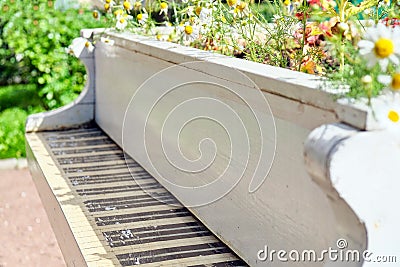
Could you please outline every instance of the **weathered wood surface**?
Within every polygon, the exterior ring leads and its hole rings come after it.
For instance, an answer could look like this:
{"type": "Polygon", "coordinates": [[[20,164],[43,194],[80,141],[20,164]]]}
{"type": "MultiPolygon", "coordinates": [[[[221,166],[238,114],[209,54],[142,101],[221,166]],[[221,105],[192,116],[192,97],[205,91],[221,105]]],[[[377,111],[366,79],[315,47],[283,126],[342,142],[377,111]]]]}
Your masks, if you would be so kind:
{"type": "MultiPolygon", "coordinates": [[[[247,63],[238,66],[239,61],[203,52],[153,41],[142,42],[139,37],[130,37],[117,34],[111,36],[117,40],[114,46],[100,45],[96,51],[96,121],[109,135],[181,201],[190,206],[190,210],[252,266],[263,266],[267,263],[257,259],[257,252],[267,246],[271,249],[302,250],[313,249],[317,251],[336,246],[336,240],[342,237],[342,232],[337,226],[342,218],[337,218],[327,196],[312,180],[304,167],[303,144],[312,129],[324,123],[338,122],[338,114],[334,112],[335,104],[330,95],[312,88],[305,89],[304,77],[286,82],[287,71],[260,67],[247,63]],[[241,116],[250,140],[249,148],[245,140],[234,147],[244,153],[251,147],[250,159],[244,163],[237,159],[231,166],[239,174],[245,166],[244,175],[231,191],[216,201],[208,201],[215,192],[225,192],[224,184],[214,184],[209,191],[198,190],[200,185],[207,185],[224,170],[231,151],[227,140],[229,135],[224,135],[219,125],[199,120],[196,125],[187,125],[178,136],[174,130],[184,126],[190,111],[194,117],[200,114],[219,119],[220,110],[206,102],[200,105],[190,104],[191,109],[172,114],[168,119],[174,118],[169,129],[164,123],[175,105],[199,97],[205,97],[226,103],[241,116]],[[252,108],[265,113],[267,125],[263,125],[263,145],[267,152],[266,162],[273,157],[271,168],[265,181],[254,194],[249,192],[249,187],[261,148],[260,133],[255,130],[257,125],[246,112],[246,105],[234,97],[231,92],[220,88],[233,88],[240,95],[247,90],[255,90],[256,85],[262,89],[262,94],[268,102],[272,115],[264,104],[253,97],[252,108]],[[178,150],[174,143],[179,142],[182,154],[193,160],[206,156],[199,161],[206,165],[215,148],[205,146],[201,148],[203,154],[199,154],[199,142],[209,136],[218,147],[214,160],[206,171],[193,174],[174,167],[166,158],[164,149],[178,150]],[[229,70],[228,61],[232,61],[241,72],[229,70]],[[207,64],[187,63],[194,60],[206,60],[207,64]],[[176,63],[185,63],[180,66],[171,68],[176,63]],[[161,95],[163,101],[154,101],[161,95]],[[165,92],[166,88],[179,88],[165,92]],[[204,199],[206,205],[198,205],[204,199]],[[248,82],[246,76],[256,83],[248,82]]],[[[320,262],[296,262],[293,266],[322,266],[320,262]]],[[[224,125],[229,131],[237,133],[240,129],[232,121],[224,125]]],[[[350,248],[361,250],[366,244],[349,240],[350,248]]],[[[354,215],[349,223],[364,231],[354,215]]],[[[274,262],[274,266],[286,265],[281,262],[274,262]]],[[[349,107],[346,112],[358,112],[349,107]]],[[[183,167],[190,168],[190,162],[183,167]]]]}
{"type": "MultiPolygon", "coordinates": [[[[370,112],[364,105],[335,102],[330,94],[317,89],[320,83],[311,76],[209,53],[128,34],[110,33],[115,42],[114,46],[99,43],[94,54],[93,68],[90,87],[76,103],[62,112],[57,111],[28,118],[27,131],[38,131],[76,125],[93,119],[121,147],[182,202],[211,230],[252,266],[264,266],[271,263],[257,259],[257,254],[267,246],[271,250],[314,250],[318,252],[330,248],[337,249],[337,240],[345,239],[348,243],[346,248],[361,253],[366,249],[373,249],[375,253],[394,253],[400,240],[395,227],[400,221],[391,210],[395,209],[399,157],[399,136],[385,129],[378,131],[362,131],[379,128],[370,112]],[[87,102],[95,108],[86,112],[87,102]],[[228,173],[219,181],[218,176],[228,173]]],[[[363,262],[291,262],[290,266],[361,266],[363,262]]],[[[272,266],[285,266],[289,264],[275,260],[272,266]]]]}

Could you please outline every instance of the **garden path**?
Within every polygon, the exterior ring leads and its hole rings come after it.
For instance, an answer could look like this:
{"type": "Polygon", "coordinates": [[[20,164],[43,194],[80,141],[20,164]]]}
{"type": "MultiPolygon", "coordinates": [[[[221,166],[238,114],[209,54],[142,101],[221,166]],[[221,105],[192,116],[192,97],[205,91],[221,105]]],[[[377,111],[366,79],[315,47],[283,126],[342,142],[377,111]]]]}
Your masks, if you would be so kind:
{"type": "Polygon", "coordinates": [[[33,267],[38,266],[65,267],[62,255],[34,184],[27,168],[17,169],[0,170],[0,267],[29,266],[33,267]]]}

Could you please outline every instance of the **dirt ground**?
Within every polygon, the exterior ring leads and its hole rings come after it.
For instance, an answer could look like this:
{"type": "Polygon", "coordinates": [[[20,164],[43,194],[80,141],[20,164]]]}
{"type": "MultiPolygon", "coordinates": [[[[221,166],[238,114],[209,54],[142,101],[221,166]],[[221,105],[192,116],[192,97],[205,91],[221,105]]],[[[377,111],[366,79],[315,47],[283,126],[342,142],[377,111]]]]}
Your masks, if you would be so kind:
{"type": "Polygon", "coordinates": [[[19,170],[0,170],[0,267],[29,266],[43,266],[60,267],[65,266],[62,255],[47,217],[31,177],[27,168],[19,170]]]}

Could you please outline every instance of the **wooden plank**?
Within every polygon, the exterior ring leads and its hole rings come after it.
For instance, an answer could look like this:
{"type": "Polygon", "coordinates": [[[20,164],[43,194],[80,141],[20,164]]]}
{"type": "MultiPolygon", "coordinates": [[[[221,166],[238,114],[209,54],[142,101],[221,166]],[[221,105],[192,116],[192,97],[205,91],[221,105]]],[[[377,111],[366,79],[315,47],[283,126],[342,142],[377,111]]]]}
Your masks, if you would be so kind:
{"type": "MultiPolygon", "coordinates": [[[[65,260],[68,266],[87,266],[86,258],[93,255],[82,253],[81,248],[81,244],[78,244],[75,238],[78,234],[74,230],[74,223],[71,224],[68,220],[69,215],[76,215],[77,213],[67,208],[69,205],[59,205],[65,201],[62,196],[56,196],[53,192],[63,192],[67,196],[73,193],[63,178],[57,165],[49,155],[47,149],[39,137],[36,133],[27,133],[26,138],[28,143],[29,163],[33,178],[53,228],[65,260]]],[[[99,248],[96,253],[104,256],[107,254],[94,231],[90,236],[91,240],[96,243],[99,248]]],[[[80,222],[89,230],[93,228],[82,213],[80,222]]],[[[113,265],[112,261],[103,259],[102,262],[106,264],[113,265]]],[[[75,203],[72,207],[76,208],[75,203]]],[[[86,233],[89,234],[91,230],[86,233]]]]}

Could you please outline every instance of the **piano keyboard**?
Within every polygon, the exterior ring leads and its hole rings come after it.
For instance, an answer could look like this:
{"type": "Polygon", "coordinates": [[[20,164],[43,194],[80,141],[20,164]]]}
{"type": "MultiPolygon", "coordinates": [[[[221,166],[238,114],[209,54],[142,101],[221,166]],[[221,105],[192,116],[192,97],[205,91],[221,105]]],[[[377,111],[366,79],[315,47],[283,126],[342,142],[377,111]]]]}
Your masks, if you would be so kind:
{"type": "MultiPolygon", "coordinates": [[[[40,140],[46,145],[52,159],[62,172],[58,177],[63,177],[68,190],[57,192],[57,188],[54,189],[79,247],[88,266],[131,266],[135,265],[152,266],[227,266],[247,266],[247,264],[238,258],[225,244],[220,241],[198,220],[136,162],[128,156],[104,133],[95,125],[80,129],[35,133],[40,140]]],[[[54,184],[60,182],[55,180],[54,184]]]]}

